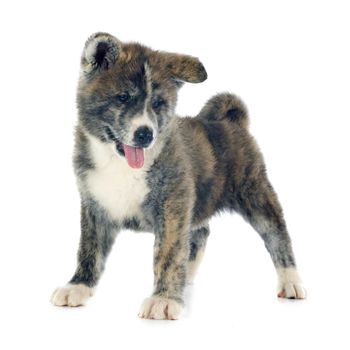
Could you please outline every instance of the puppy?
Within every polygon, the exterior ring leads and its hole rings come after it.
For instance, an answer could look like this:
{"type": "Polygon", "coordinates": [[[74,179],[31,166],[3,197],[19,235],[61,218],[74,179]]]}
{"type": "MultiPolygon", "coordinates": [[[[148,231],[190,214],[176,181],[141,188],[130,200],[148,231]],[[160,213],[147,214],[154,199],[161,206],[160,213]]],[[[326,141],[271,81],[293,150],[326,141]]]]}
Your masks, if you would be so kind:
{"type": "Polygon", "coordinates": [[[123,43],[108,33],[96,33],[87,40],[81,59],[81,70],[77,98],[79,117],[75,138],[74,166],[81,198],[81,237],[76,272],[67,285],[56,290],[52,297],[52,304],[60,306],[81,306],[93,293],[105,266],[105,262],[118,232],[124,228],[155,233],[154,254],[154,292],[142,305],[138,316],[153,319],[177,319],[183,305],[183,293],[186,282],[191,281],[204,251],[209,233],[208,219],[220,210],[240,213],[261,236],[276,268],[279,280],[278,297],[303,299],[305,295],[297,270],[291,242],[277,197],[267,177],[262,156],[254,140],[248,131],[248,118],[245,106],[236,96],[222,93],[209,100],[196,118],[179,118],[175,116],[177,93],[184,82],[199,83],[207,78],[206,71],[198,59],[190,56],[156,51],[136,43],[123,43]]]}

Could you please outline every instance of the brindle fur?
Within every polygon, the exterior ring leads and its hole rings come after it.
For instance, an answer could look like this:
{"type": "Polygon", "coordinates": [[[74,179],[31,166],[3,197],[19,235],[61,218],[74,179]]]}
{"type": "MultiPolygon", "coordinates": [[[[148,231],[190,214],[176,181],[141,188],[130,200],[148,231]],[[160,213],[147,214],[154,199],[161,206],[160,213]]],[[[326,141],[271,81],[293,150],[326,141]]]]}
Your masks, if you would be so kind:
{"type": "MultiPolygon", "coordinates": [[[[117,232],[123,228],[151,231],[155,233],[154,258],[154,296],[183,303],[183,292],[186,282],[189,264],[196,262],[199,251],[203,252],[209,232],[207,222],[214,214],[224,210],[238,212],[253,226],[263,239],[277,269],[295,267],[295,261],[282,210],[275,193],[267,177],[263,157],[248,130],[248,117],[246,107],[238,97],[228,93],[220,94],[211,98],[196,117],[177,118],[174,114],[178,88],[185,82],[201,82],[207,78],[204,66],[194,57],[155,51],[138,44],[125,44],[106,33],[99,33],[92,36],[87,43],[87,47],[91,41],[101,38],[101,42],[90,53],[85,49],[82,60],[82,74],[78,90],[79,123],[77,127],[74,165],[82,200],[81,219],[81,241],[78,256],[78,267],[70,283],[94,287],[98,281],[117,232]],[[128,122],[146,106],[150,118],[158,125],[156,145],[159,149],[146,167],[145,176],[149,191],[140,205],[140,215],[126,216],[121,220],[114,220],[103,205],[96,200],[89,190],[86,177],[95,167],[89,144],[89,133],[103,143],[108,143],[103,126],[112,125],[121,139],[128,131],[128,122]],[[126,90],[134,94],[133,103],[126,108],[115,102],[114,95],[126,90]],[[165,102],[160,111],[153,112],[149,103],[159,94],[165,102]]],[[[152,318],[152,310],[148,310],[142,317],[152,318]]],[[[164,318],[172,318],[169,311],[164,308],[164,318]]]]}

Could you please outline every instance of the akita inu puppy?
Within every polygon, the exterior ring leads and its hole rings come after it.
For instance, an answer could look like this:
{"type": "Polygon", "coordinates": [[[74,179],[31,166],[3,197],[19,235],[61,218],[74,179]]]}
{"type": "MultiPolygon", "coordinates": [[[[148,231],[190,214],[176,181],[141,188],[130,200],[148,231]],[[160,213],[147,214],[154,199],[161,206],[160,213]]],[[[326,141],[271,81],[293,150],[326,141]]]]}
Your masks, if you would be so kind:
{"type": "Polygon", "coordinates": [[[180,118],[174,115],[178,90],[184,82],[199,83],[207,78],[206,71],[198,59],[191,56],[155,51],[136,43],[123,43],[108,33],[96,33],[89,38],[83,50],[77,100],[79,115],[75,141],[74,165],[81,197],[81,238],[76,272],[68,284],[56,290],[51,298],[54,305],[80,306],[92,295],[104,268],[105,261],[117,234],[123,228],[154,232],[154,292],[141,306],[139,317],[154,319],[177,319],[183,304],[183,293],[186,282],[191,280],[203,254],[209,232],[208,219],[219,211],[233,211],[241,214],[261,236],[276,268],[279,280],[278,297],[303,299],[305,295],[297,270],[290,239],[277,197],[267,177],[262,156],[254,140],[248,131],[248,118],[245,106],[236,96],[222,93],[209,100],[196,118],[180,118]]]}

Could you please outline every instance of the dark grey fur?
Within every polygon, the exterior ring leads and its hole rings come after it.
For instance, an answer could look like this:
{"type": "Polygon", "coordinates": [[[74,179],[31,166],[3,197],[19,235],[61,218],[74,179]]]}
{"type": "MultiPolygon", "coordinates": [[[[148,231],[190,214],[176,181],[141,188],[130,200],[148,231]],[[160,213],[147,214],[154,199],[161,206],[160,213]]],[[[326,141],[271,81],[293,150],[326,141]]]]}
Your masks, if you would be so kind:
{"type": "Polygon", "coordinates": [[[104,269],[105,261],[113,245],[116,235],[119,230],[119,226],[117,223],[110,220],[105,210],[91,198],[82,199],[81,208],[81,236],[78,254],[78,265],[75,273],[69,283],[76,284],[82,283],[90,287],[94,287],[97,283],[104,269]]]}

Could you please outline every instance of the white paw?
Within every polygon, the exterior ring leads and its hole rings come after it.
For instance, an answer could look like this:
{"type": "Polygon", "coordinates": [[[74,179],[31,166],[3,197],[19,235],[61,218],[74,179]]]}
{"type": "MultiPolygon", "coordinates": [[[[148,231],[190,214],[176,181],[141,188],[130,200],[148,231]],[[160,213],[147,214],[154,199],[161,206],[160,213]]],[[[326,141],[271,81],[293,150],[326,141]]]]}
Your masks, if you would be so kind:
{"type": "Polygon", "coordinates": [[[294,299],[306,299],[306,291],[302,284],[302,282],[296,269],[294,268],[280,268],[277,270],[279,279],[277,296],[281,298],[294,299]]]}
{"type": "Polygon", "coordinates": [[[74,307],[84,305],[86,301],[93,293],[93,289],[83,284],[67,284],[66,286],[59,288],[55,290],[51,297],[51,301],[53,305],[60,306],[67,306],[74,307]]]}
{"type": "Polygon", "coordinates": [[[160,320],[174,320],[178,319],[182,309],[182,305],[173,299],[169,299],[162,297],[153,296],[146,299],[143,303],[140,309],[139,316],[140,318],[160,320]]]}

